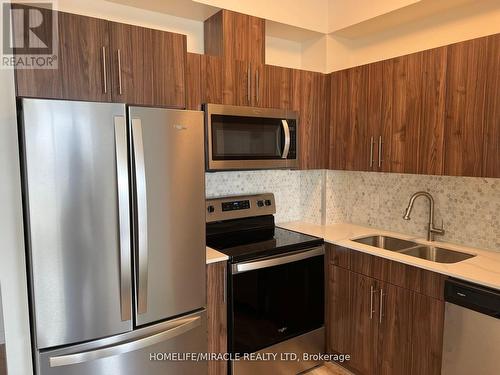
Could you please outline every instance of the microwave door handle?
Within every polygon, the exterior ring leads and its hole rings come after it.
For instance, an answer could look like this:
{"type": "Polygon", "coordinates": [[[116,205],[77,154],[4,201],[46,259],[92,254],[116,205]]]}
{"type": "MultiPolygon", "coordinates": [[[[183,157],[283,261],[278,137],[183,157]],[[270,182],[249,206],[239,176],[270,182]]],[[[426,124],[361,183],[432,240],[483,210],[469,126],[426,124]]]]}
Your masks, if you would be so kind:
{"type": "Polygon", "coordinates": [[[285,141],[283,151],[281,158],[285,160],[288,156],[289,151],[290,147],[290,133],[289,126],[287,120],[283,119],[282,120],[282,124],[284,132],[285,137],[285,141]]]}

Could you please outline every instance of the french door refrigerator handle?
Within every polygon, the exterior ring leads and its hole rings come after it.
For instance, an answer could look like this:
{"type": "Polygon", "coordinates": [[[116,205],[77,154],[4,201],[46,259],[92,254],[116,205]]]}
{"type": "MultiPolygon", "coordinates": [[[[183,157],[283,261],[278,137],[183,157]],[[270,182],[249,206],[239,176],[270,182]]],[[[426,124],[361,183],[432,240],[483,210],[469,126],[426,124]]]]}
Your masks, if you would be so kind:
{"type": "Polygon", "coordinates": [[[284,129],[285,141],[283,151],[281,158],[284,159],[286,159],[288,155],[290,146],[290,133],[289,126],[287,120],[283,119],[282,121],[283,131],[284,129]]]}
{"type": "Polygon", "coordinates": [[[118,201],[119,235],[120,269],[120,298],[121,320],[126,321],[131,320],[131,257],[130,236],[129,201],[128,173],[127,156],[127,140],[126,121],[124,116],[114,116],[114,123],[115,145],[118,201]]]}
{"type": "Polygon", "coordinates": [[[138,285],[137,308],[137,313],[142,314],[147,312],[148,272],[148,255],[147,200],[146,178],[145,169],[144,151],[142,133],[142,125],[140,119],[132,119],[132,133],[134,153],[136,186],[137,204],[138,249],[138,285]]]}
{"type": "Polygon", "coordinates": [[[130,352],[139,350],[177,337],[201,325],[201,317],[197,316],[184,319],[176,326],[170,329],[145,337],[130,341],[125,341],[115,345],[107,346],[93,350],[58,356],[50,357],[49,362],[50,367],[57,367],[77,364],[103,358],[115,356],[130,352]]]}

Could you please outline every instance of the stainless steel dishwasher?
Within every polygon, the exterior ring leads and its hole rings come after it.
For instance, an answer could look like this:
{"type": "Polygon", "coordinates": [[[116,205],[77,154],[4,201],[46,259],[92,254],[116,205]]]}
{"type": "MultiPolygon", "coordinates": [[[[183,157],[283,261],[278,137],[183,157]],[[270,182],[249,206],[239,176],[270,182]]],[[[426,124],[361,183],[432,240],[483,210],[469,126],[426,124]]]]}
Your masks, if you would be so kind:
{"type": "Polygon", "coordinates": [[[442,375],[468,375],[472,374],[489,375],[497,375],[500,371],[500,291],[456,280],[450,279],[445,283],[445,316],[443,350],[442,375]]]}

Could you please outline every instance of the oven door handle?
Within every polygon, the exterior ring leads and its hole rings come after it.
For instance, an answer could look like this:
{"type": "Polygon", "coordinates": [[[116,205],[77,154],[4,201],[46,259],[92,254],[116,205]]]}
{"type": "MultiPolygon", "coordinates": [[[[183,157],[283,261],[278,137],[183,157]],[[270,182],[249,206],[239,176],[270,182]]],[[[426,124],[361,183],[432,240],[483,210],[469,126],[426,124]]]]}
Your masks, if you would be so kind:
{"type": "Polygon", "coordinates": [[[238,263],[232,265],[232,275],[237,274],[249,271],[261,269],[298,261],[321,255],[324,255],[325,251],[323,246],[319,246],[306,251],[303,251],[289,255],[272,257],[252,262],[238,263]]]}
{"type": "Polygon", "coordinates": [[[289,126],[287,120],[283,119],[282,120],[282,125],[284,132],[284,146],[281,158],[283,159],[287,159],[290,147],[290,140],[291,142],[290,135],[290,131],[289,126]]]}

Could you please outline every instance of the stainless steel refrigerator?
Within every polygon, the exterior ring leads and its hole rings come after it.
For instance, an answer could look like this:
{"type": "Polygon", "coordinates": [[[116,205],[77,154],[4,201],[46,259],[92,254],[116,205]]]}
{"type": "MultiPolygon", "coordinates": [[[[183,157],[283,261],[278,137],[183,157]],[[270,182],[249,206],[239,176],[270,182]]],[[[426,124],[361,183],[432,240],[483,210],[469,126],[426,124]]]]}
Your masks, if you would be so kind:
{"type": "Polygon", "coordinates": [[[40,375],[197,374],[206,373],[206,361],[168,359],[167,353],[206,353],[205,228],[203,118],[202,112],[127,106],[122,104],[30,99],[23,99],[19,104],[20,141],[23,167],[24,201],[35,365],[40,375]]]}

